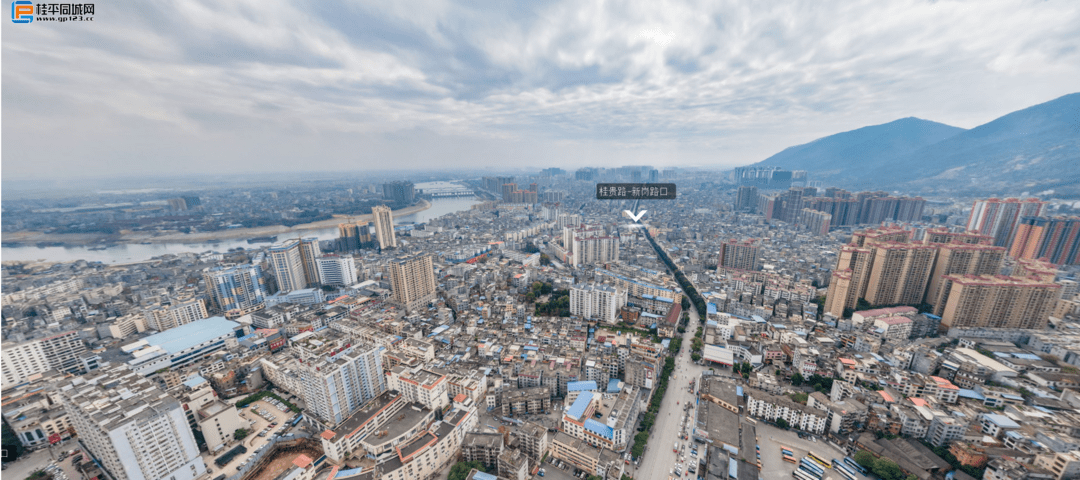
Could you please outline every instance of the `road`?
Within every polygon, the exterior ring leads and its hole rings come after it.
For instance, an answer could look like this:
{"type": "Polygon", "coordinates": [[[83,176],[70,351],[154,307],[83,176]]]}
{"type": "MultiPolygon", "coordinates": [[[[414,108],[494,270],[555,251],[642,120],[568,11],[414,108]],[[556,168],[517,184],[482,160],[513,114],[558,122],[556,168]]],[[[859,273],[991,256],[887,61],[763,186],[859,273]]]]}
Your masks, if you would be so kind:
{"type": "MultiPolygon", "coordinates": [[[[683,336],[683,349],[676,359],[675,377],[670,380],[644,454],[638,467],[630,472],[635,479],[667,479],[677,463],[683,467],[683,478],[692,478],[686,471],[687,463],[680,460],[672,450],[674,443],[678,442],[687,459],[691,459],[688,443],[693,443],[692,439],[684,441],[680,437],[680,427],[685,414],[684,407],[688,402],[694,406],[697,397],[688,391],[688,384],[691,378],[698,378],[707,367],[696,365],[690,360],[690,345],[700,320],[696,312],[691,307],[689,325],[683,336]]],[[[689,413],[692,421],[694,413],[692,408],[689,413]]],[[[703,448],[698,454],[705,453],[703,448]]]]}

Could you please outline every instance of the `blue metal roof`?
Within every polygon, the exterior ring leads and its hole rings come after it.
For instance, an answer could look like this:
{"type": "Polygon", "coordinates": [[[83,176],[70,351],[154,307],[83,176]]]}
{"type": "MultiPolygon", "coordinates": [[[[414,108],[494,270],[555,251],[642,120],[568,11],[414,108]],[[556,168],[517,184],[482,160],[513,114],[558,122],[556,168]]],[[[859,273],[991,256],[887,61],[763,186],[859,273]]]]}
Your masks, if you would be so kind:
{"type": "Polygon", "coordinates": [[[578,381],[574,382],[567,382],[567,391],[573,392],[574,391],[596,391],[598,388],[596,381],[578,381]]]}
{"type": "Polygon", "coordinates": [[[996,414],[987,414],[983,417],[987,419],[987,420],[996,425],[1003,428],[1019,428],[1019,424],[1018,424],[1007,416],[996,414]]]}
{"type": "Polygon", "coordinates": [[[200,375],[196,374],[182,383],[187,387],[194,388],[208,381],[200,375]]]}
{"type": "Polygon", "coordinates": [[[523,347],[524,350],[537,351],[540,349],[537,346],[527,345],[523,347]]]}
{"type": "Polygon", "coordinates": [[[729,458],[729,478],[738,478],[738,464],[735,458],[729,458]]]}
{"type": "Polygon", "coordinates": [[[358,468],[347,470],[342,470],[338,471],[334,477],[336,479],[341,478],[345,478],[360,474],[363,470],[363,467],[358,468]]]}
{"type": "Polygon", "coordinates": [[[471,477],[475,480],[498,480],[497,476],[487,473],[478,471],[471,477]]]}
{"type": "Polygon", "coordinates": [[[149,345],[159,346],[170,354],[176,354],[194,346],[211,340],[220,336],[232,333],[241,324],[228,320],[223,317],[216,316],[199,320],[149,336],[144,339],[149,345]]]}
{"type": "Polygon", "coordinates": [[[985,396],[973,390],[967,389],[959,389],[958,396],[962,398],[967,398],[981,400],[985,400],[985,396]]]}
{"type": "Polygon", "coordinates": [[[741,386],[736,386],[737,394],[739,397],[743,396],[743,390],[741,386]]]}
{"type": "Polygon", "coordinates": [[[567,411],[567,415],[575,419],[581,419],[591,402],[594,394],[590,392],[582,392],[577,398],[567,411]]]}
{"type": "Polygon", "coordinates": [[[607,393],[616,393],[620,391],[619,384],[621,380],[615,379],[610,379],[607,388],[607,393]]]}
{"type": "Polygon", "coordinates": [[[609,426],[593,419],[589,419],[584,422],[584,428],[588,431],[607,439],[613,439],[613,429],[609,426]]]}
{"type": "Polygon", "coordinates": [[[713,315],[712,314],[717,314],[717,307],[715,304],[711,303],[707,303],[707,314],[713,315]]]}

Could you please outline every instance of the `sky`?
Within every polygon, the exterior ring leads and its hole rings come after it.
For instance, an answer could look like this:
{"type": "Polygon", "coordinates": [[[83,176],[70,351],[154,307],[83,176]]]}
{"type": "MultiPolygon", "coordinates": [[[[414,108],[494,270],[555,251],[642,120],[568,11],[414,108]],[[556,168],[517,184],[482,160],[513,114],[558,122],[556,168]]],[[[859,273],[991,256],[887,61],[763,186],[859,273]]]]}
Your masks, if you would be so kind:
{"type": "Polygon", "coordinates": [[[1080,84],[1080,2],[1073,0],[869,1],[713,1],[695,2],[583,0],[540,2],[406,0],[389,2],[140,0],[97,3],[92,22],[5,23],[2,30],[2,176],[7,179],[106,177],[116,175],[238,174],[259,171],[284,172],[472,167],[525,168],[639,165],[726,168],[757,162],[787,147],[832,134],[913,116],[969,129],[1010,112],[1074,92],[1080,84]]]}

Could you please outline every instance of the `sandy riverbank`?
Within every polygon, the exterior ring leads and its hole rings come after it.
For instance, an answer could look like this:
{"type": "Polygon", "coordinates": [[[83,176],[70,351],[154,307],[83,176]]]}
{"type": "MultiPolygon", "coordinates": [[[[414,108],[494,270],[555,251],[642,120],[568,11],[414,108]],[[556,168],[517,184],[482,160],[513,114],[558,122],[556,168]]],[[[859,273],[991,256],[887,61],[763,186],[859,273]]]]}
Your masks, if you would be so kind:
{"type": "MultiPolygon", "coordinates": [[[[32,245],[40,242],[51,243],[60,243],[67,246],[88,246],[97,244],[164,243],[200,243],[214,240],[237,239],[271,236],[287,236],[294,233],[299,234],[306,231],[331,228],[350,220],[354,222],[369,222],[374,220],[371,214],[365,215],[335,215],[331,219],[288,227],[282,225],[250,228],[241,228],[207,232],[186,233],[176,232],[128,232],[117,235],[97,234],[54,234],[30,231],[4,233],[2,239],[4,243],[15,242],[32,245]]],[[[392,211],[395,217],[412,214],[429,208],[433,205],[428,200],[422,200],[420,204],[392,211]]]]}

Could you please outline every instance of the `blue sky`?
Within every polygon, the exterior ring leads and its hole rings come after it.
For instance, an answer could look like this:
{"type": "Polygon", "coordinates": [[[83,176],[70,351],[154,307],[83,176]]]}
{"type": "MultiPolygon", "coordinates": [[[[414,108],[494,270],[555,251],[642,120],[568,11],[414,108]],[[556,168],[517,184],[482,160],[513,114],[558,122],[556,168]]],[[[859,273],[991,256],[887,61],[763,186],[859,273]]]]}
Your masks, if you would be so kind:
{"type": "Polygon", "coordinates": [[[785,1],[655,2],[587,1],[509,3],[489,1],[306,2],[216,1],[98,2],[93,22],[6,24],[2,30],[2,174],[11,178],[131,174],[223,173],[266,171],[504,166],[608,166],[642,164],[725,168],[759,161],[787,147],[835,133],[912,116],[970,128],[1004,114],[1076,91],[1080,74],[1080,2],[1051,0],[907,1],[785,1]]]}

